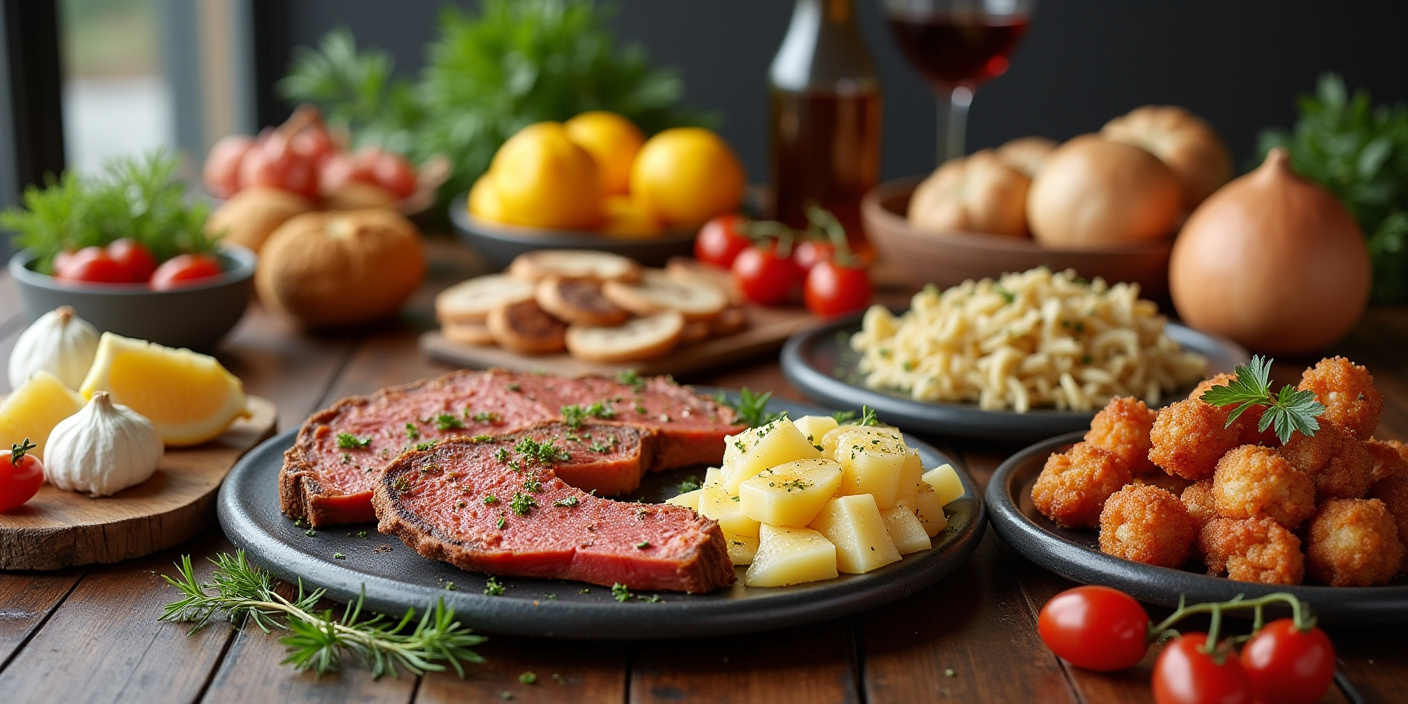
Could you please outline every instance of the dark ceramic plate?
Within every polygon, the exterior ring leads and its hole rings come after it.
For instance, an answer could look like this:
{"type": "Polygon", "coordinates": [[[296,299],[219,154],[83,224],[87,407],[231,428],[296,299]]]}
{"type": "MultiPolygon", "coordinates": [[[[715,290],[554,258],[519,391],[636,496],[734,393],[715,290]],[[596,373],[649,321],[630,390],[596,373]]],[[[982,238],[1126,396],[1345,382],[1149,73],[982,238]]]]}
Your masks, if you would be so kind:
{"type": "Polygon", "coordinates": [[[1095,530],[1076,530],[1061,528],[1041,515],[1031,503],[1031,488],[1050,454],[1065,449],[1083,436],[1078,431],[1027,447],[1003,463],[992,477],[986,492],[993,527],[1005,541],[1030,560],[1066,578],[1083,583],[1104,585],[1120,589],[1147,603],[1176,607],[1181,594],[1191,603],[1228,600],[1240,594],[1253,598],[1275,592],[1290,592],[1309,604],[1322,622],[1338,624],[1365,624],[1408,620],[1408,587],[1402,580],[1385,587],[1280,586],[1239,582],[1194,572],[1147,565],[1100,553],[1095,530]]]}
{"type": "MultiPolygon", "coordinates": [[[[636,596],[660,601],[615,601],[609,588],[559,580],[500,578],[508,591],[501,597],[484,596],[486,576],[422,558],[396,538],[379,534],[374,524],[335,526],[309,536],[279,511],[277,480],[283,453],[294,442],[296,428],[266,441],[238,463],[227,478],[218,496],[218,520],[232,543],[277,576],[327,588],[330,597],[345,602],[364,592],[369,609],[396,614],[413,607],[419,611],[443,597],[476,631],[498,634],[600,640],[688,638],[768,630],[835,618],[907,596],[939,580],[960,566],[977,546],[986,525],[985,507],[973,481],[959,468],[966,494],[948,506],[950,529],[935,538],[934,547],[873,572],[785,588],[748,588],[742,585],[743,568],[738,569],[739,582],[729,589],[701,596],[669,592],[642,592],[636,596]]],[[[649,475],[641,493],[647,501],[661,501],[677,493],[678,484],[689,475],[703,476],[702,468],[649,475]]],[[[954,461],[913,437],[906,440],[919,450],[926,467],[954,461]]],[[[812,406],[781,401],[771,403],[771,410],[788,410],[794,417],[829,412],[812,406]]]]}
{"type": "MultiPolygon", "coordinates": [[[[786,343],[781,354],[781,367],[791,383],[819,403],[840,408],[867,406],[875,410],[880,420],[915,432],[1026,444],[1074,430],[1087,429],[1094,412],[1036,409],[1023,413],[981,410],[974,404],[931,402],[917,400],[902,392],[867,388],[855,366],[859,356],[848,346],[849,337],[861,330],[861,316],[857,315],[795,334],[786,343]]],[[[1166,326],[1167,335],[1184,347],[1209,357],[1207,375],[1233,371],[1234,367],[1250,360],[1247,351],[1235,343],[1174,324],[1166,326]]],[[[1168,400],[1180,399],[1185,393],[1169,394],[1168,400]]]]}

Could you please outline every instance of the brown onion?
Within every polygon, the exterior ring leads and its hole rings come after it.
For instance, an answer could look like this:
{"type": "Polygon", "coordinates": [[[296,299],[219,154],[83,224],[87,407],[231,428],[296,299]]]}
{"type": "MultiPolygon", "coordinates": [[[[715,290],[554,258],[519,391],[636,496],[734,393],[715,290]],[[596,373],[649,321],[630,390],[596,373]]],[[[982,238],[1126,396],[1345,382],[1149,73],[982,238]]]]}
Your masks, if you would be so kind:
{"type": "Polygon", "coordinates": [[[1188,219],[1173,248],[1170,265],[1170,292],[1179,315],[1192,327],[1225,335],[1258,352],[1280,355],[1311,353],[1341,339],[1353,328],[1368,302],[1371,274],[1370,261],[1360,229],[1345,207],[1327,190],[1291,172],[1285,150],[1273,149],[1258,169],[1227,184],[1204,201],[1188,219]]]}

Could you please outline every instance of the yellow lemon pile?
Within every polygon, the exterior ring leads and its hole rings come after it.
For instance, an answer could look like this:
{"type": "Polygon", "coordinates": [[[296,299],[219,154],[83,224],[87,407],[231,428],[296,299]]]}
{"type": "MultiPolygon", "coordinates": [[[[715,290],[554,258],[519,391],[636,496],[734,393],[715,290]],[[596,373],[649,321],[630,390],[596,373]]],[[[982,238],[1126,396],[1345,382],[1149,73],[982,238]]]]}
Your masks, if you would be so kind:
{"type": "Polygon", "coordinates": [[[547,229],[596,230],[620,237],[652,237],[671,227],[697,224],[717,214],[738,209],[746,181],[742,165],[730,146],[714,132],[701,128],[673,128],[646,139],[637,126],[621,115],[601,110],[579,114],[563,123],[541,122],[522,129],[499,148],[487,172],[475,183],[469,195],[468,210],[478,218],[502,223],[547,229]]]}

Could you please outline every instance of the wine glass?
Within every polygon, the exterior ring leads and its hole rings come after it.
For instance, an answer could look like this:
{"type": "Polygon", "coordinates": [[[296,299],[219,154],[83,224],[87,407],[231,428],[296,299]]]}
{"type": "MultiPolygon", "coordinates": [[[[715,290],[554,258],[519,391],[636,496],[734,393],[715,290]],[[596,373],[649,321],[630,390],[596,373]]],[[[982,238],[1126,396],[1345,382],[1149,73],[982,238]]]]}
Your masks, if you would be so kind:
{"type": "Polygon", "coordinates": [[[936,93],[939,104],[938,163],[964,155],[967,116],[976,86],[1004,73],[1009,65],[1009,57],[1027,31],[1036,0],[884,0],[884,12],[890,28],[907,60],[920,71],[936,93]]]}

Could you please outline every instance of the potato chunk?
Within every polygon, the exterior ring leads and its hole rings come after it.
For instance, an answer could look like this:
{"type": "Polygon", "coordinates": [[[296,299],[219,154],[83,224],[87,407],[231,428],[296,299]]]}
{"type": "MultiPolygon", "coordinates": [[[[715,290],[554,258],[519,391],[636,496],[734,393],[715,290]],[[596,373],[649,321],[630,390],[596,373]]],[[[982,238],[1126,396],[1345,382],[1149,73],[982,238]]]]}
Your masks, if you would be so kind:
{"type": "Polygon", "coordinates": [[[758,536],[758,522],[750,518],[743,512],[740,500],[735,496],[730,496],[722,485],[706,484],[701,490],[698,513],[703,516],[717,521],[726,534],[730,533],[750,537],[758,536]]]}
{"type": "Polygon", "coordinates": [[[783,527],[763,524],[760,530],[757,554],[745,574],[745,585],[752,587],[778,587],[838,577],[838,549],[820,533],[807,528],[783,527]]]}
{"type": "Polygon", "coordinates": [[[873,495],[879,509],[890,509],[901,496],[913,496],[922,467],[916,451],[908,447],[903,440],[888,435],[850,432],[838,435],[835,457],[841,464],[843,473],[838,495],[873,495]],[[902,481],[907,482],[906,491],[901,493],[900,489],[902,481]]]}
{"type": "Polygon", "coordinates": [[[924,526],[918,518],[913,507],[907,501],[898,501],[893,508],[881,513],[888,533],[899,554],[904,555],[930,549],[932,544],[924,526]]]}
{"type": "Polygon", "coordinates": [[[804,416],[793,421],[798,430],[815,445],[821,445],[824,435],[839,426],[836,419],[829,416],[804,416]]]}
{"type": "Polygon", "coordinates": [[[665,500],[665,503],[680,506],[688,507],[697,512],[699,511],[699,502],[703,489],[701,488],[679,494],[671,498],[665,500]]]}
{"type": "Polygon", "coordinates": [[[809,527],[818,531],[836,546],[838,571],[848,573],[865,573],[887,564],[899,561],[901,557],[889,535],[874,497],[868,494],[833,497],[809,527]]]}
{"type": "Polygon", "coordinates": [[[962,483],[953,467],[947,463],[923,473],[923,480],[930,485],[939,499],[942,505],[946,505],[964,495],[965,491],[962,483]]]}
{"type": "Polygon", "coordinates": [[[902,441],[902,433],[896,428],[885,426],[840,425],[826,433],[821,440],[823,448],[822,452],[828,457],[835,457],[837,448],[843,435],[855,433],[871,437],[890,437],[902,441]]]}
{"type": "Polygon", "coordinates": [[[842,471],[840,464],[831,459],[807,459],[782,464],[765,470],[739,484],[740,505],[747,516],[762,523],[784,526],[803,527],[811,522],[835,493],[841,481],[842,471]]]}
{"type": "Polygon", "coordinates": [[[723,469],[723,485],[730,495],[737,495],[739,485],[744,481],[773,466],[798,460],[821,458],[821,452],[814,447],[789,419],[782,418],[760,427],[751,429],[727,439],[723,469]]]}
{"type": "Polygon", "coordinates": [[[733,565],[751,565],[759,548],[759,536],[746,536],[734,534],[727,531],[723,531],[729,557],[733,565]]]}
{"type": "Polygon", "coordinates": [[[926,534],[932,538],[947,528],[948,522],[943,506],[937,495],[927,483],[923,483],[914,499],[914,506],[916,515],[925,529],[926,534]]]}

